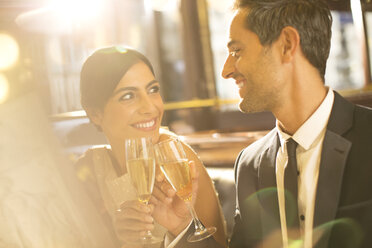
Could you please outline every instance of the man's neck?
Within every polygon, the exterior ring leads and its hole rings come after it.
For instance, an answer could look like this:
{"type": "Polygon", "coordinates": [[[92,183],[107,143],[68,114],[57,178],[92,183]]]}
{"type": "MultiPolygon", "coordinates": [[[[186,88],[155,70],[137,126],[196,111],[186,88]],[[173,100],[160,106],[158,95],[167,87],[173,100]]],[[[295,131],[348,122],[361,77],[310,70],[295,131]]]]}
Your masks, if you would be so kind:
{"type": "Polygon", "coordinates": [[[323,85],[311,90],[293,91],[289,94],[284,104],[277,111],[273,111],[273,113],[276,118],[281,129],[289,135],[293,135],[303,124],[317,109],[326,97],[327,93],[327,88],[323,85]]]}

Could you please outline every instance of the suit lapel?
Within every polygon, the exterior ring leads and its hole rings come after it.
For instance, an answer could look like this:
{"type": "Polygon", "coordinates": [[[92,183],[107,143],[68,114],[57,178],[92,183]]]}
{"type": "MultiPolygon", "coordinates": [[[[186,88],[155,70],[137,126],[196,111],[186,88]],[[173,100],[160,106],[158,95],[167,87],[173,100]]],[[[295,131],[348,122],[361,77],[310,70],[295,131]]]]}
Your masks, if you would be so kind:
{"type": "MultiPolygon", "coordinates": [[[[315,204],[314,219],[314,228],[318,229],[317,231],[323,232],[322,243],[327,243],[329,238],[330,230],[325,230],[326,227],[332,225],[325,225],[335,219],[338,207],[341,190],[343,174],[348,154],[351,147],[351,142],[336,134],[330,131],[327,131],[324,139],[318,182],[315,204]]],[[[314,242],[318,239],[317,235],[314,235],[314,242]]]]}
{"type": "Polygon", "coordinates": [[[324,139],[320,164],[317,190],[316,195],[314,217],[314,228],[313,243],[315,244],[319,238],[318,233],[323,233],[320,241],[316,247],[327,247],[330,231],[325,229],[328,226],[332,226],[327,224],[334,220],[337,212],[342,184],[342,180],[348,154],[351,148],[351,142],[341,136],[352,127],[354,106],[341,97],[335,91],[335,96],[334,103],[324,139]]]}
{"type": "Polygon", "coordinates": [[[271,143],[267,149],[262,153],[261,158],[258,177],[259,179],[259,190],[274,187],[276,188],[276,183],[275,168],[277,152],[280,146],[280,143],[279,138],[277,132],[275,132],[273,137],[272,138],[271,143]]]}
{"type": "Polygon", "coordinates": [[[262,208],[263,212],[262,217],[262,226],[264,235],[268,234],[275,230],[280,230],[280,221],[278,200],[276,182],[276,177],[275,168],[277,152],[280,146],[279,138],[277,132],[275,132],[267,149],[261,154],[261,158],[258,177],[259,189],[258,197],[260,201],[262,208]]]}

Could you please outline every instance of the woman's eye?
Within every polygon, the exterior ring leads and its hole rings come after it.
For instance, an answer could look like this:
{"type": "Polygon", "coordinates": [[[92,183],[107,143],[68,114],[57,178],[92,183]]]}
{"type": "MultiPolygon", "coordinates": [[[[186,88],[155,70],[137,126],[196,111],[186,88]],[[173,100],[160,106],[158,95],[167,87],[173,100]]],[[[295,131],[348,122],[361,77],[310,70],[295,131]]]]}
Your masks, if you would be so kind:
{"type": "Polygon", "coordinates": [[[153,86],[149,89],[149,93],[158,93],[160,90],[160,86],[156,85],[157,86],[153,86]]]}
{"type": "Polygon", "coordinates": [[[126,93],[120,97],[119,100],[120,101],[126,100],[130,100],[130,99],[134,98],[134,94],[132,93],[126,93]]]}

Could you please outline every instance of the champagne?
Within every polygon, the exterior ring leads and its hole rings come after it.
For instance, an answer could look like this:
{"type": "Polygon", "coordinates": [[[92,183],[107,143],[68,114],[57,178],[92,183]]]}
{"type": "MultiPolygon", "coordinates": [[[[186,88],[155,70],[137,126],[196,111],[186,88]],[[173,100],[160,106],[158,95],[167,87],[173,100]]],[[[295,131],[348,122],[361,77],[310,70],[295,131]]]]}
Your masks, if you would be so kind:
{"type": "Polygon", "coordinates": [[[161,163],[160,167],[165,176],[176,192],[176,193],[182,200],[187,201],[191,201],[192,197],[192,185],[189,168],[188,161],[187,159],[180,159],[176,161],[161,163]]]}
{"type": "Polygon", "coordinates": [[[154,158],[141,158],[137,159],[132,159],[127,161],[128,172],[130,176],[133,186],[136,188],[139,201],[146,203],[148,202],[151,196],[151,191],[152,193],[155,177],[155,162],[154,158]]]}
{"type": "Polygon", "coordinates": [[[186,238],[190,242],[194,242],[206,239],[212,235],[216,232],[216,227],[211,227],[205,228],[199,220],[192,203],[192,182],[190,174],[190,170],[188,162],[187,156],[183,148],[183,145],[181,141],[177,139],[170,139],[159,142],[156,147],[158,157],[160,164],[160,168],[165,176],[176,192],[176,193],[186,204],[189,210],[194,222],[195,226],[195,231],[186,238]]]}

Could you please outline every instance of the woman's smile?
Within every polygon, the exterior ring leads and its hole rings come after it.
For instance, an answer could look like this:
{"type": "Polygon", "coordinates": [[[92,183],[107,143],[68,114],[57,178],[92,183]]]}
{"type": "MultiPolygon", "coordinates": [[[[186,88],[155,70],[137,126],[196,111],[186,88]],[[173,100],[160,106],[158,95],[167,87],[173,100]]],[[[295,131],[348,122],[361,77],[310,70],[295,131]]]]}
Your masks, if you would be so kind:
{"type": "Polygon", "coordinates": [[[154,119],[146,120],[132,124],[130,125],[133,127],[137,129],[139,129],[143,131],[153,131],[157,126],[157,118],[152,118],[154,119]]]}

